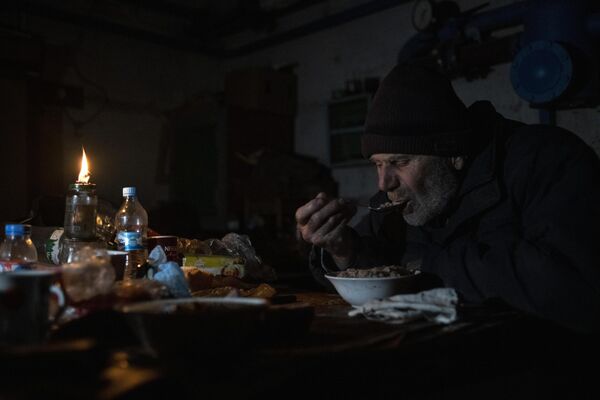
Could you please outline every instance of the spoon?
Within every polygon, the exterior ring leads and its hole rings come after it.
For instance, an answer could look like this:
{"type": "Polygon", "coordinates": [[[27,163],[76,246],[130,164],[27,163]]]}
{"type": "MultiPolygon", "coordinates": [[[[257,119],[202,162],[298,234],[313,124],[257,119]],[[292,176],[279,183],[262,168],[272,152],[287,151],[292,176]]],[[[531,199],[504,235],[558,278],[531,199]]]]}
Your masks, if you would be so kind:
{"type": "Polygon", "coordinates": [[[355,204],[360,207],[365,207],[369,209],[371,211],[375,211],[377,212],[382,211],[386,211],[395,209],[399,207],[402,207],[406,205],[406,202],[385,202],[387,203],[383,203],[376,207],[371,206],[363,204],[355,204]]]}

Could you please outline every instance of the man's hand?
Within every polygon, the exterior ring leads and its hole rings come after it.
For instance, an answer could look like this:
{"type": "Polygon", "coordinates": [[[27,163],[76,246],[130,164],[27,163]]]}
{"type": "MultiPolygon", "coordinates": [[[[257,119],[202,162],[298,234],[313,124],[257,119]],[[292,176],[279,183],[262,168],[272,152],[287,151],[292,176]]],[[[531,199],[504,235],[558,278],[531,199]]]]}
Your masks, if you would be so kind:
{"type": "Polygon", "coordinates": [[[343,269],[348,267],[355,257],[354,249],[355,233],[347,225],[356,212],[356,207],[344,199],[329,198],[325,193],[319,193],[315,198],[299,208],[295,214],[298,232],[303,240],[329,252],[338,266],[343,269]]]}

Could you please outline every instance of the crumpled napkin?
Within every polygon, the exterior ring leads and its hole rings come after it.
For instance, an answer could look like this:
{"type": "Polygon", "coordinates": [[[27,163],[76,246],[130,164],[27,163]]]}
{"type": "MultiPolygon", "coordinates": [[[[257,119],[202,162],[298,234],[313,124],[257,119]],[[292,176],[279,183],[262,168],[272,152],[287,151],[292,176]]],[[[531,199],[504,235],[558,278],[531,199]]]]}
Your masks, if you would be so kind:
{"type": "Polygon", "coordinates": [[[161,246],[156,246],[149,255],[148,262],[151,267],[151,271],[149,271],[148,277],[158,281],[166,286],[174,297],[179,298],[190,297],[191,295],[190,289],[184,274],[180,267],[177,263],[167,260],[166,254],[161,246]]]}
{"type": "Polygon", "coordinates": [[[157,246],[149,253],[148,258],[148,262],[152,267],[156,267],[159,265],[167,262],[167,257],[162,247],[163,246],[157,246]]]}
{"type": "Polygon", "coordinates": [[[380,321],[393,324],[401,324],[410,321],[423,318],[439,324],[449,324],[453,322],[457,319],[457,312],[458,296],[456,292],[453,288],[437,288],[425,291],[414,294],[397,295],[381,300],[373,300],[361,306],[357,306],[347,314],[352,317],[362,314],[368,319],[380,321]]]}

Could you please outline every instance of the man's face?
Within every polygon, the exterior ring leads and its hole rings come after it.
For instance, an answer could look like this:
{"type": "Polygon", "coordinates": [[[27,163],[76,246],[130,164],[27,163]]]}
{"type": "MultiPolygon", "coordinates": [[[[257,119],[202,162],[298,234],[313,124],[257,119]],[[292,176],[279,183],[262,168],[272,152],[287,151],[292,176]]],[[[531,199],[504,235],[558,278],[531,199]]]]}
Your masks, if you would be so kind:
{"type": "Polygon", "coordinates": [[[407,203],[403,211],[403,217],[408,224],[415,226],[421,226],[443,212],[458,190],[459,183],[455,168],[449,158],[421,155],[385,154],[373,154],[370,159],[377,169],[379,190],[386,192],[390,201],[407,203]]]}

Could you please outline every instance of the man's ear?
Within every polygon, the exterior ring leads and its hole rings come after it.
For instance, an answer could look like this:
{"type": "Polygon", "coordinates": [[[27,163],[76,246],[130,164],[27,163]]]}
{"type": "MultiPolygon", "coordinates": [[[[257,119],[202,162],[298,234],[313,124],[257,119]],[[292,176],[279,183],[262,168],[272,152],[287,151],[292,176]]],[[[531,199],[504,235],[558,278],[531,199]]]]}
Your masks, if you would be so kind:
{"type": "Polygon", "coordinates": [[[451,165],[458,171],[462,170],[464,166],[465,162],[465,159],[462,157],[450,157],[449,160],[451,165]]]}

